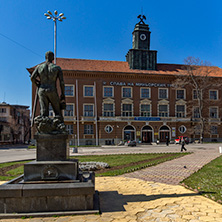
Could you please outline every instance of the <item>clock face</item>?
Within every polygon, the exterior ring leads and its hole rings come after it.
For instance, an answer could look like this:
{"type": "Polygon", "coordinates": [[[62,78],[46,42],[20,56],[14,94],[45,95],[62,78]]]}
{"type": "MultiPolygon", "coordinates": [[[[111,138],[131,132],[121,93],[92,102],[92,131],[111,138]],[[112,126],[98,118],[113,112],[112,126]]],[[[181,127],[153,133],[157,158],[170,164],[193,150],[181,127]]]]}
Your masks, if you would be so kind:
{"type": "Polygon", "coordinates": [[[145,34],[141,34],[140,37],[140,38],[142,41],[146,40],[146,35],[145,34]]]}

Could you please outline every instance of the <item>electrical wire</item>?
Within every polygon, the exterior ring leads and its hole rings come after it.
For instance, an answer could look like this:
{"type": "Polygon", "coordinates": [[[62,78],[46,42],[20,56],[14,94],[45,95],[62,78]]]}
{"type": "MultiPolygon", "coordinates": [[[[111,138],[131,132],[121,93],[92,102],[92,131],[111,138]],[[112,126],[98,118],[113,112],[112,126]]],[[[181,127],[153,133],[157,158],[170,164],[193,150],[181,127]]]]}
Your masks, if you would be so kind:
{"type": "Polygon", "coordinates": [[[42,59],[42,56],[28,48],[14,40],[1,33],[0,34],[1,36],[9,40],[23,48],[31,52],[36,55],[41,57],[42,59]]]}

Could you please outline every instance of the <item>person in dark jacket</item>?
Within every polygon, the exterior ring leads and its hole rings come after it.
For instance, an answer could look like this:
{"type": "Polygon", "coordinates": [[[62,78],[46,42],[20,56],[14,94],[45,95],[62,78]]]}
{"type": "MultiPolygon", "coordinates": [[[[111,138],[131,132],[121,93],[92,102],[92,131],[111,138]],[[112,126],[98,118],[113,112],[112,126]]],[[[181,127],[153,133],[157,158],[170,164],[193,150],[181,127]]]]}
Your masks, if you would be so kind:
{"type": "Polygon", "coordinates": [[[183,152],[183,150],[187,151],[187,149],[185,147],[185,143],[184,139],[182,139],[181,146],[181,152],[183,152]]]}
{"type": "Polygon", "coordinates": [[[166,145],[169,146],[169,141],[170,143],[168,136],[166,136],[166,145]]]}

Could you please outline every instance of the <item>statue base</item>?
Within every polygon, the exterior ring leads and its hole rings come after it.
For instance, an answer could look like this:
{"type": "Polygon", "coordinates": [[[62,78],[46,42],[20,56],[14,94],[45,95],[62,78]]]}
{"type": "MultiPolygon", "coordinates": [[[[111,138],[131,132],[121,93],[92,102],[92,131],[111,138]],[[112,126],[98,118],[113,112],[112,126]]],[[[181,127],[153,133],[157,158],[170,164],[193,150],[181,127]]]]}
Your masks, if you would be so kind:
{"type": "Polygon", "coordinates": [[[67,148],[68,138],[68,134],[36,134],[34,137],[36,141],[37,154],[36,159],[38,161],[66,161],[69,157],[69,149],[67,148]]]}
{"type": "Polygon", "coordinates": [[[24,182],[23,177],[20,177],[18,181],[13,180],[7,183],[0,186],[0,218],[10,218],[21,217],[21,214],[24,213],[34,216],[47,215],[43,212],[53,215],[60,215],[73,214],[84,213],[85,210],[87,214],[88,213],[99,213],[98,202],[96,199],[95,193],[94,174],[90,173],[91,178],[85,182],[81,179],[76,181],[72,181],[72,180],[60,182],[61,181],[34,181],[24,182]]]}
{"type": "Polygon", "coordinates": [[[58,181],[67,180],[77,180],[78,176],[78,160],[72,160],[74,161],[69,160],[71,161],[35,161],[25,164],[24,165],[24,181],[47,181],[54,180],[58,181]]]}
{"type": "Polygon", "coordinates": [[[67,149],[68,134],[39,134],[35,136],[37,144],[37,156],[36,161],[31,162],[24,165],[24,176],[0,186],[0,218],[6,218],[11,215],[15,217],[24,213],[31,215],[32,214],[37,212],[43,215],[43,212],[59,214],[59,212],[64,215],[66,212],[74,214],[79,214],[74,212],[90,211],[92,213],[99,213],[98,207],[95,212],[95,177],[94,172],[83,172],[79,171],[78,160],[69,160],[69,149],[67,149]]]}

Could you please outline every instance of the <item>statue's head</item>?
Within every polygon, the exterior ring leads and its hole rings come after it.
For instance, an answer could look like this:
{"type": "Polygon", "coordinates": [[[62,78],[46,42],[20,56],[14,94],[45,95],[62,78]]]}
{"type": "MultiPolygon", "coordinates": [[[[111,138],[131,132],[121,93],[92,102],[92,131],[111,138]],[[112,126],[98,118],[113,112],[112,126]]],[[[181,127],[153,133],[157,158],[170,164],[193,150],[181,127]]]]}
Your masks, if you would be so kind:
{"type": "Polygon", "coordinates": [[[45,54],[45,59],[51,62],[54,60],[54,53],[51,51],[47,51],[45,54]]]}

